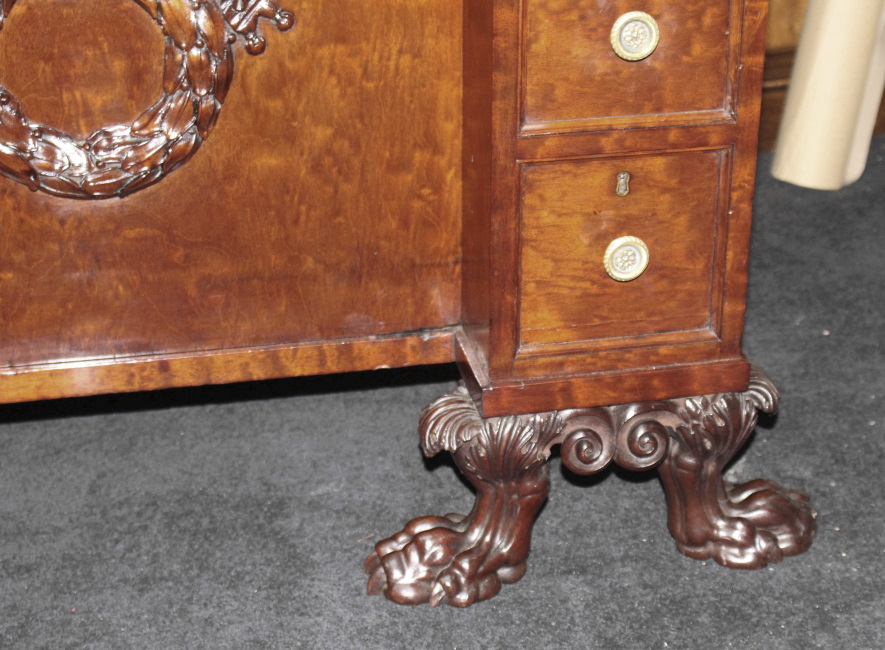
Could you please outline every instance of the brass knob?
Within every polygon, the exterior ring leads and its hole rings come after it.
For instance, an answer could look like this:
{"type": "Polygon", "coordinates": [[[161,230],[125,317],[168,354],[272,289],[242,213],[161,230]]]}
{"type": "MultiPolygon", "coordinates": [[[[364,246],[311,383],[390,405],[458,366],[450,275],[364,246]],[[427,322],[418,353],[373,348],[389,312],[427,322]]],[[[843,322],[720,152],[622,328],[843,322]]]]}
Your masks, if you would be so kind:
{"type": "Polygon", "coordinates": [[[625,236],[616,239],[610,243],[604,255],[603,262],[606,273],[613,279],[620,282],[625,282],[633,280],[643,274],[649,264],[649,250],[647,246],[641,239],[631,236],[625,236]]]}
{"type": "Polygon", "coordinates": [[[652,16],[644,12],[635,11],[624,14],[617,19],[611,31],[611,44],[614,51],[619,57],[627,61],[638,61],[646,58],[652,54],[658,45],[660,35],[658,25],[652,16]]]}

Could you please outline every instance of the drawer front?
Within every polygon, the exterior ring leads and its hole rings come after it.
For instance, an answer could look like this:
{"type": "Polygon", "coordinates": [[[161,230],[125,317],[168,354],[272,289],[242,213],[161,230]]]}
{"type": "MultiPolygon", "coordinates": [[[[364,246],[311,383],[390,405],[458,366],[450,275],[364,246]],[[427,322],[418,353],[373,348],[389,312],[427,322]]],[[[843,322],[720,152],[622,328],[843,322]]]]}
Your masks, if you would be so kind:
{"type": "Polygon", "coordinates": [[[635,121],[663,115],[678,123],[730,119],[729,77],[733,75],[736,56],[730,56],[739,41],[739,20],[733,18],[733,0],[689,0],[679,3],[666,0],[525,0],[525,26],[523,49],[522,108],[523,131],[591,130],[619,123],[619,118],[631,117],[635,121]],[[653,51],[640,60],[626,60],[616,53],[612,41],[613,29],[620,18],[633,12],[642,12],[638,22],[627,20],[624,26],[626,39],[632,34],[644,43],[652,35],[646,30],[656,28],[658,39],[653,51]]]}
{"type": "Polygon", "coordinates": [[[716,340],[721,302],[726,230],[729,153],[725,149],[650,155],[639,155],[524,164],[522,172],[523,194],[519,272],[519,324],[520,354],[560,354],[565,343],[580,342],[576,350],[645,346],[665,341],[673,344],[716,340]]]}

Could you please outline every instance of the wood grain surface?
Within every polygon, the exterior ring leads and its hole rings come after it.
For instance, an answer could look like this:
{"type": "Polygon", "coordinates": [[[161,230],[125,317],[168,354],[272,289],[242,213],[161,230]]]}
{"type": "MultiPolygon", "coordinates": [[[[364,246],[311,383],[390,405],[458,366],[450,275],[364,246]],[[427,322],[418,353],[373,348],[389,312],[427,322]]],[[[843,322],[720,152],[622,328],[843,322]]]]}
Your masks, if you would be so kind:
{"type": "Polygon", "coordinates": [[[727,215],[719,208],[727,199],[726,151],[710,151],[649,156],[630,156],[526,165],[523,171],[524,200],[521,224],[520,285],[520,346],[708,329],[715,327],[721,296],[714,295],[724,260],[716,260],[716,242],[727,230],[727,215]],[[650,247],[649,266],[641,276],[629,282],[617,282],[606,274],[602,260],[610,241],[623,236],[637,236],[650,247]],[[631,175],[629,195],[616,195],[617,175],[624,170],[631,175]]]}
{"type": "Polygon", "coordinates": [[[0,82],[22,101],[30,119],[82,137],[107,124],[130,123],[161,95],[162,87],[162,63],[165,49],[163,33],[151,17],[133,1],[79,0],[75,3],[52,0],[20,0],[8,18],[0,39],[0,82]]]}
{"type": "Polygon", "coordinates": [[[729,54],[734,55],[730,33],[739,36],[739,4],[726,0],[675,3],[668,0],[636,0],[553,2],[526,0],[525,67],[522,111],[527,126],[539,123],[566,122],[600,119],[607,121],[617,117],[653,115],[658,123],[671,113],[682,113],[679,119],[686,120],[686,113],[728,109],[729,54]],[[653,17],[660,29],[660,42],[652,55],[640,61],[624,61],[616,55],[610,42],[611,29],[618,17],[630,11],[644,11],[653,17]]]}
{"type": "Polygon", "coordinates": [[[472,251],[464,274],[465,326],[457,349],[459,363],[485,416],[502,415],[515,408],[523,412],[672,397],[700,391],[738,391],[746,389],[750,369],[741,348],[767,1],[687,1],[669,18],[670,3],[593,0],[554,2],[490,0],[477,6],[476,27],[465,24],[465,42],[473,52],[489,52],[491,66],[465,58],[465,78],[478,88],[481,101],[465,102],[465,127],[464,251],[472,251]],[[662,23],[662,43],[645,61],[626,62],[613,55],[607,35],[620,12],[646,10],[662,23]],[[653,240],[652,251],[662,250],[644,277],[619,286],[601,271],[601,255],[611,238],[632,234],[653,240]],[[614,177],[635,162],[636,177],[653,181],[625,199],[616,196],[614,177]],[[484,143],[483,137],[491,139],[491,156],[474,156],[470,143],[484,143]],[[479,296],[489,296],[487,313],[481,309],[479,296]]]}
{"type": "Polygon", "coordinates": [[[766,40],[766,49],[770,52],[775,52],[787,50],[794,50],[798,44],[805,13],[808,5],[808,0],[770,0],[769,15],[766,40]]]}
{"type": "MultiPolygon", "coordinates": [[[[156,186],[123,200],[73,201],[35,193],[0,178],[0,357],[9,374],[48,364],[201,355],[207,352],[268,348],[380,336],[452,326],[460,319],[461,10],[459,4],[438,0],[373,3],[341,0],[291,6],[299,24],[287,34],[267,30],[267,52],[251,58],[238,46],[235,78],[214,134],[189,164],[156,186]]],[[[134,118],[157,97],[162,72],[163,34],[131,0],[22,0],[0,36],[0,82],[9,86],[34,118],[78,134],[134,118]]],[[[286,374],[312,373],[315,365],[288,365],[286,374]]],[[[337,370],[354,369],[343,359],[337,370]]]]}
{"type": "MultiPolygon", "coordinates": [[[[177,173],[127,199],[92,202],[57,199],[8,182],[0,185],[0,398],[9,401],[442,362],[457,356],[487,409],[540,410],[745,388],[749,369],[740,349],[764,39],[764,0],[686,1],[678,20],[659,0],[641,2],[477,0],[469,3],[397,0],[381,4],[336,0],[288,7],[299,21],[290,33],[265,32],[268,50],[259,58],[237,49],[237,70],[216,129],[198,154],[177,173]],[[635,285],[617,287],[592,264],[606,240],[634,230],[652,243],[653,267],[635,285]],[[663,42],[647,62],[625,63],[612,54],[606,33],[619,12],[638,9],[657,14],[663,42]],[[624,162],[635,166],[635,194],[617,203],[605,180],[624,162]]],[[[130,120],[154,100],[162,71],[163,35],[133,1],[20,0],[0,39],[0,76],[35,118],[78,134],[130,120]]]]}

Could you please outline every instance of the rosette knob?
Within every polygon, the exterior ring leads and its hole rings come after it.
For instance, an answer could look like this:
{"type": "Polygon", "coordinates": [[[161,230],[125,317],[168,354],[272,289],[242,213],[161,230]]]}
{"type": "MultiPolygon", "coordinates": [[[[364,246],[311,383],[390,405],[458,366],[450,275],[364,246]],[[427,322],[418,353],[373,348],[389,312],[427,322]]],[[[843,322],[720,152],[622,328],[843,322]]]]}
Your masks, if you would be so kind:
{"type": "Polygon", "coordinates": [[[611,31],[611,44],[614,51],[620,58],[629,61],[638,61],[646,58],[654,52],[658,44],[660,35],[657,23],[651,15],[640,11],[633,11],[619,17],[614,24],[611,31]]]}
{"type": "Polygon", "coordinates": [[[631,236],[625,236],[614,240],[608,246],[604,255],[603,262],[606,273],[613,279],[620,282],[625,282],[633,280],[643,274],[649,264],[649,250],[647,246],[641,239],[631,236]]]}

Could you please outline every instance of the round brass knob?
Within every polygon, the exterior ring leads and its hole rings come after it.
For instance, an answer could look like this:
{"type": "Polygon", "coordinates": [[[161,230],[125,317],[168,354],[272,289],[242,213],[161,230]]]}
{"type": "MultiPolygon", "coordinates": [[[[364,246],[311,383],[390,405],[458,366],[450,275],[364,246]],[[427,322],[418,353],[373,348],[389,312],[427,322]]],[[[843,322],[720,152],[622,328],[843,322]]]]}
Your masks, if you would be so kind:
{"type": "Polygon", "coordinates": [[[611,44],[616,54],[621,58],[628,61],[638,61],[646,58],[653,53],[658,44],[660,36],[658,25],[652,16],[644,12],[635,11],[624,14],[617,19],[611,31],[611,44]]]}
{"type": "Polygon", "coordinates": [[[622,282],[634,280],[644,273],[649,263],[649,250],[647,246],[641,239],[631,236],[625,236],[616,239],[610,243],[604,255],[603,262],[606,273],[613,279],[622,282]]]}

